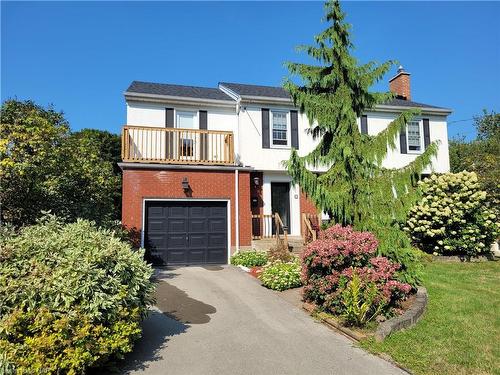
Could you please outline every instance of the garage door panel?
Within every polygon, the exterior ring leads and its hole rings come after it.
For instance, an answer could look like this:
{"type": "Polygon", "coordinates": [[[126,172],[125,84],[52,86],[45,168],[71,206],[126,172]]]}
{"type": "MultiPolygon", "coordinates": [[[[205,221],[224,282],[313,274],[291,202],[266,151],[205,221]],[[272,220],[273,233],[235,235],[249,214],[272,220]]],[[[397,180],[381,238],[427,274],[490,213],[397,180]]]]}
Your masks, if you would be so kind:
{"type": "Polygon", "coordinates": [[[212,219],[208,219],[208,228],[209,232],[221,232],[225,233],[227,229],[227,225],[226,220],[225,220],[221,218],[210,218],[212,219]]]}
{"type": "Polygon", "coordinates": [[[209,213],[208,215],[211,217],[225,217],[227,212],[226,211],[226,207],[224,206],[217,207],[208,207],[209,213]]]}
{"type": "Polygon", "coordinates": [[[186,234],[169,234],[168,237],[167,243],[167,247],[168,249],[173,248],[187,248],[188,242],[186,236],[186,234]]]}
{"type": "Polygon", "coordinates": [[[154,218],[164,218],[165,216],[163,207],[156,207],[152,206],[154,207],[150,207],[149,212],[149,217],[154,218]]]}
{"type": "Polygon", "coordinates": [[[206,248],[207,246],[207,235],[205,234],[190,234],[189,237],[189,247],[192,248],[206,248]]]}
{"type": "Polygon", "coordinates": [[[225,235],[221,234],[208,234],[208,247],[212,248],[213,247],[222,247],[227,246],[226,237],[225,235]]]}
{"type": "Polygon", "coordinates": [[[211,249],[208,251],[207,258],[207,263],[225,263],[227,254],[225,248],[222,248],[218,249],[211,249]]]}
{"type": "Polygon", "coordinates": [[[189,207],[189,217],[192,218],[206,218],[207,214],[207,207],[189,207]]]}
{"type": "Polygon", "coordinates": [[[166,222],[163,218],[163,221],[156,218],[154,219],[150,219],[149,224],[149,229],[150,233],[153,232],[165,232],[166,226],[166,222]]]}
{"type": "Polygon", "coordinates": [[[168,219],[168,226],[167,231],[170,233],[186,233],[187,231],[187,219],[174,219],[170,218],[172,219],[168,219]]]}
{"type": "Polygon", "coordinates": [[[188,253],[188,262],[191,264],[202,264],[206,263],[206,253],[205,249],[190,249],[188,253]]]}
{"type": "Polygon", "coordinates": [[[205,219],[190,219],[189,222],[189,232],[206,232],[207,230],[207,220],[205,219]]]}
{"type": "Polygon", "coordinates": [[[186,218],[188,215],[188,207],[176,206],[170,206],[168,210],[168,217],[173,218],[186,218]]]}
{"type": "Polygon", "coordinates": [[[162,234],[156,234],[150,233],[148,236],[148,245],[155,248],[165,248],[165,239],[166,235],[162,234]]]}
{"type": "Polygon", "coordinates": [[[169,249],[166,259],[167,264],[187,264],[187,254],[185,250],[177,250],[169,249]]]}
{"type": "Polygon", "coordinates": [[[202,264],[222,264],[227,263],[227,242],[228,238],[227,229],[227,202],[193,201],[151,201],[146,203],[145,244],[150,256],[155,263],[175,265],[202,264]]]}

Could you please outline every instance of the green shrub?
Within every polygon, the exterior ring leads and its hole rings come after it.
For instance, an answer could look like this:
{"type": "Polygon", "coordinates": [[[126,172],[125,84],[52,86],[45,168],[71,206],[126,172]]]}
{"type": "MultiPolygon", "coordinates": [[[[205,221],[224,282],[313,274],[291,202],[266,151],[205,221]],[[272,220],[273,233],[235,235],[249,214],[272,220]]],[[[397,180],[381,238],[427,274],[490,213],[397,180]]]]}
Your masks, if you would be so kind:
{"type": "Polygon", "coordinates": [[[82,373],[89,367],[99,365],[112,358],[120,358],[132,349],[133,342],[140,336],[140,319],[146,315],[148,305],[152,303],[153,284],[150,280],[152,269],[143,260],[143,251],[133,251],[130,246],[113,235],[111,231],[97,228],[90,221],[80,220],[71,224],[63,224],[51,215],[33,226],[27,227],[3,240],[0,255],[0,350],[3,354],[0,358],[0,368],[15,368],[18,373],[41,374],[82,373]]]}
{"type": "Polygon", "coordinates": [[[264,286],[271,289],[281,291],[301,286],[302,285],[301,278],[301,268],[299,260],[296,258],[289,262],[277,261],[270,263],[263,267],[262,272],[259,277],[259,278],[264,286]]]}
{"type": "Polygon", "coordinates": [[[377,284],[373,282],[364,283],[363,281],[357,272],[353,272],[351,280],[347,284],[341,294],[341,302],[342,304],[341,315],[347,325],[364,326],[382,312],[385,306],[385,301],[380,290],[377,288],[377,284]]]}
{"type": "Polygon", "coordinates": [[[266,252],[258,251],[242,251],[237,253],[231,257],[231,264],[236,265],[240,265],[248,267],[262,266],[266,264],[268,260],[268,256],[266,252]]]}
{"type": "Polygon", "coordinates": [[[423,198],[410,210],[406,228],[415,244],[421,249],[427,252],[448,255],[456,255],[477,256],[482,254],[489,253],[491,244],[498,234],[499,225],[495,215],[486,207],[486,192],[481,191],[477,176],[474,172],[463,171],[455,174],[451,173],[440,175],[433,175],[419,183],[423,198]]]}

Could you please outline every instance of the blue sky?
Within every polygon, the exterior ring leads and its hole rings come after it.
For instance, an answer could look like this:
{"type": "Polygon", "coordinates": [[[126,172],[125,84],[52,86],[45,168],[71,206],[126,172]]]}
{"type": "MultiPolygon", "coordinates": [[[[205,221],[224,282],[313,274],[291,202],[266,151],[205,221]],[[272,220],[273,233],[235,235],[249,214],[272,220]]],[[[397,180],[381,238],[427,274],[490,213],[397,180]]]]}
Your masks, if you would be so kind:
{"type": "MultiPolygon", "coordinates": [[[[31,99],[41,104],[52,103],[56,109],[64,111],[74,130],[88,127],[105,129],[118,133],[125,122],[125,104],[122,94],[132,80],[139,80],[215,87],[219,81],[280,85],[287,73],[283,61],[306,59],[295,51],[295,45],[311,42],[313,36],[322,30],[323,2],[207,2],[199,3],[147,2],[1,2],[1,98],[31,99]]],[[[412,74],[412,97],[416,101],[452,108],[455,112],[449,117],[449,136],[461,134],[470,138],[475,136],[472,121],[452,122],[471,118],[485,108],[500,111],[500,2],[344,2],[343,7],[352,26],[355,55],[360,61],[396,59],[412,74]]],[[[375,88],[384,90],[395,69],[375,88]]]]}

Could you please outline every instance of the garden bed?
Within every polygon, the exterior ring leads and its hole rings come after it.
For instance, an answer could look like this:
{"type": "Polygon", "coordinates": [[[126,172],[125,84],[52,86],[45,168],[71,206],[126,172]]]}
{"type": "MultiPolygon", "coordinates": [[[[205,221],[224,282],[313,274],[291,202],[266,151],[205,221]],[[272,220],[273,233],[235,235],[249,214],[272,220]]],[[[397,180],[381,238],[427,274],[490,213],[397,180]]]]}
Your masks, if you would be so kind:
{"type": "Polygon", "coordinates": [[[427,304],[427,293],[425,288],[419,288],[416,294],[412,294],[407,300],[403,301],[402,305],[403,313],[385,321],[381,322],[378,326],[374,324],[363,328],[345,326],[342,321],[333,315],[322,311],[315,304],[307,302],[303,302],[303,309],[305,310],[328,326],[358,342],[374,337],[378,341],[382,341],[389,335],[395,332],[415,325],[423,313],[427,304]]]}

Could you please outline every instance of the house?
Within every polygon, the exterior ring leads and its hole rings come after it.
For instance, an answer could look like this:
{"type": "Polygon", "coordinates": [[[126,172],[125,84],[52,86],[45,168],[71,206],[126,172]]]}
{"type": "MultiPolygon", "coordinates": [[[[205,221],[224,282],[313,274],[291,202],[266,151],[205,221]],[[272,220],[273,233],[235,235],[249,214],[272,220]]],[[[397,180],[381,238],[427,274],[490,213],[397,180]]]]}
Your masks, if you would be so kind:
{"type": "MultiPolygon", "coordinates": [[[[292,147],[302,155],[309,153],[317,143],[306,133],[309,126],[307,117],[294,107],[288,93],[280,87],[274,87],[222,82],[215,88],[185,86],[133,81],[125,93],[127,121],[122,133],[123,206],[122,221],[126,227],[135,229],[141,233],[141,244],[148,249],[149,258],[156,263],[169,264],[225,264],[236,250],[257,247],[262,239],[287,233],[290,238],[301,238],[306,233],[309,219],[319,213],[297,185],[293,185],[282,164],[288,158],[292,147]]],[[[447,128],[447,116],[452,112],[447,109],[411,101],[410,74],[400,68],[390,82],[390,88],[396,95],[395,99],[368,112],[359,119],[360,131],[373,135],[381,131],[402,111],[411,107],[420,107],[422,115],[409,123],[406,132],[402,132],[396,150],[389,153],[383,164],[387,167],[402,167],[415,158],[431,141],[440,140],[439,152],[430,169],[439,172],[449,172],[447,128]]]]}

